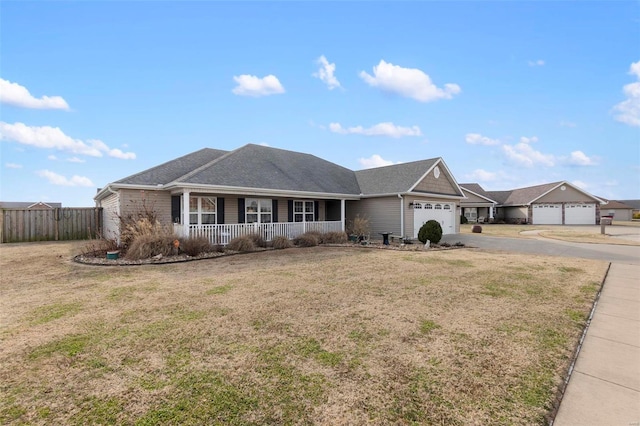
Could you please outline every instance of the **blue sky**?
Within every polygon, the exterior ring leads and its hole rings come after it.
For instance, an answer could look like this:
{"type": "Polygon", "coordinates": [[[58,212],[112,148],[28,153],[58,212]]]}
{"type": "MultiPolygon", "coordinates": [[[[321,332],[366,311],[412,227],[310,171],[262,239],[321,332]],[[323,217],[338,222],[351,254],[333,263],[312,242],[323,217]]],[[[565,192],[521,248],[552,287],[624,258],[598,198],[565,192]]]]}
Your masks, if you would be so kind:
{"type": "Polygon", "coordinates": [[[0,134],[1,164],[0,201],[60,201],[66,206],[92,206],[95,188],[204,147],[230,150],[251,143],[310,153],[352,169],[442,157],[459,182],[477,182],[490,191],[567,180],[598,196],[614,199],[640,198],[640,4],[636,2],[231,2],[7,2],[0,6],[0,134]]]}

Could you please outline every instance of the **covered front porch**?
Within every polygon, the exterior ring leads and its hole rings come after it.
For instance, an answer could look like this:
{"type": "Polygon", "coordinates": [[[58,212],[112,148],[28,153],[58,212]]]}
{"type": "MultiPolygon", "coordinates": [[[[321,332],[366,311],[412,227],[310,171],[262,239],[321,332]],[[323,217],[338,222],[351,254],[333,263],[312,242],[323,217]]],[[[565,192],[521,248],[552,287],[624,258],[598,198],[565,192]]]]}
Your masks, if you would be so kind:
{"type": "Polygon", "coordinates": [[[232,239],[243,236],[255,234],[260,236],[266,241],[270,241],[277,236],[284,236],[290,239],[293,239],[307,232],[313,231],[322,233],[333,232],[339,232],[343,230],[343,221],[316,221],[314,222],[294,222],[260,223],[224,224],[190,225],[186,228],[180,224],[174,224],[174,231],[179,235],[195,238],[196,237],[206,237],[213,245],[227,245],[232,239]]]}

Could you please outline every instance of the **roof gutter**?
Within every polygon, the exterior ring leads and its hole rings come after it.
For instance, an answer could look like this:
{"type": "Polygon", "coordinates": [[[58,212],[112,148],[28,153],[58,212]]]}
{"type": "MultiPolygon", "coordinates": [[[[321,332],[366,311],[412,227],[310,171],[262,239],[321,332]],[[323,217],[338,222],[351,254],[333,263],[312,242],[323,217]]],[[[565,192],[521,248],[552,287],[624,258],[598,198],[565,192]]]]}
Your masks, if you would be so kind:
{"type": "Polygon", "coordinates": [[[292,197],[307,198],[340,199],[357,200],[361,198],[359,195],[353,194],[330,193],[302,191],[261,188],[234,187],[230,186],[215,186],[203,184],[192,184],[177,182],[173,182],[163,187],[164,190],[180,191],[187,188],[190,192],[213,192],[221,194],[231,194],[236,195],[241,194],[245,195],[266,196],[275,196],[292,197]]]}

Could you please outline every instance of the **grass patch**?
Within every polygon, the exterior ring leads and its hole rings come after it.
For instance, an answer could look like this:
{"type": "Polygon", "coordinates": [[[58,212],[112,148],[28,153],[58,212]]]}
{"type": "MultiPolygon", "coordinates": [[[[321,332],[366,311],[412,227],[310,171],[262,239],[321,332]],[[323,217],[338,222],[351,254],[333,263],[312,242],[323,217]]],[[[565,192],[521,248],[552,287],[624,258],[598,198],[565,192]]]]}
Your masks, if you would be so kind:
{"type": "Polygon", "coordinates": [[[82,334],[78,335],[74,335],[66,336],[60,339],[47,343],[35,348],[29,355],[29,358],[33,360],[42,357],[50,357],[56,354],[68,357],[73,357],[83,352],[91,340],[92,336],[87,334],[82,334]]]}
{"type": "Polygon", "coordinates": [[[43,324],[68,316],[73,316],[81,310],[82,304],[78,302],[72,303],[58,303],[42,306],[35,309],[28,315],[28,320],[31,325],[36,325],[43,324]]]}
{"type": "Polygon", "coordinates": [[[420,324],[420,332],[423,334],[428,334],[432,332],[434,330],[441,327],[438,324],[431,320],[422,320],[420,324]]]}
{"type": "Polygon", "coordinates": [[[319,342],[312,338],[307,339],[302,339],[297,345],[297,352],[304,357],[311,357],[321,364],[330,367],[334,367],[341,363],[343,359],[343,355],[342,354],[330,352],[322,348],[319,342]]]}
{"type": "Polygon", "coordinates": [[[207,290],[206,294],[209,295],[220,295],[228,293],[233,287],[234,286],[228,285],[221,285],[223,286],[218,286],[207,290]]]}
{"type": "Polygon", "coordinates": [[[60,262],[76,246],[67,243],[0,245],[0,269],[19,280],[6,286],[12,301],[3,312],[3,330],[0,356],[0,423],[98,424],[543,424],[591,305],[607,267],[605,262],[463,250],[414,252],[326,247],[268,251],[171,265],[97,269],[60,262]],[[29,320],[46,326],[25,326],[29,320]],[[77,308],[68,301],[83,301],[77,308]]]}

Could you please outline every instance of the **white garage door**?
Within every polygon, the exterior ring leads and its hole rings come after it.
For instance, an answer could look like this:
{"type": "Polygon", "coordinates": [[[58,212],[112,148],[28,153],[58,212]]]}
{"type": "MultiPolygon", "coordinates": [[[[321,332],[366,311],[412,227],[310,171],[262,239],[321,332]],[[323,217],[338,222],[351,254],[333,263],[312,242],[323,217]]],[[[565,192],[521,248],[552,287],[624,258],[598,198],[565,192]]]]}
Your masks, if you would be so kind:
{"type": "Polygon", "coordinates": [[[578,224],[587,224],[594,225],[596,222],[595,208],[595,204],[577,203],[573,204],[565,204],[565,224],[569,225],[578,224]]]}
{"type": "Polygon", "coordinates": [[[414,238],[417,238],[420,227],[426,222],[430,220],[435,220],[440,223],[444,234],[451,234],[455,233],[455,204],[451,203],[433,202],[414,201],[413,205],[414,213],[414,238]]]}
{"type": "Polygon", "coordinates": [[[533,224],[562,224],[562,209],[560,204],[533,204],[533,224]]]}

